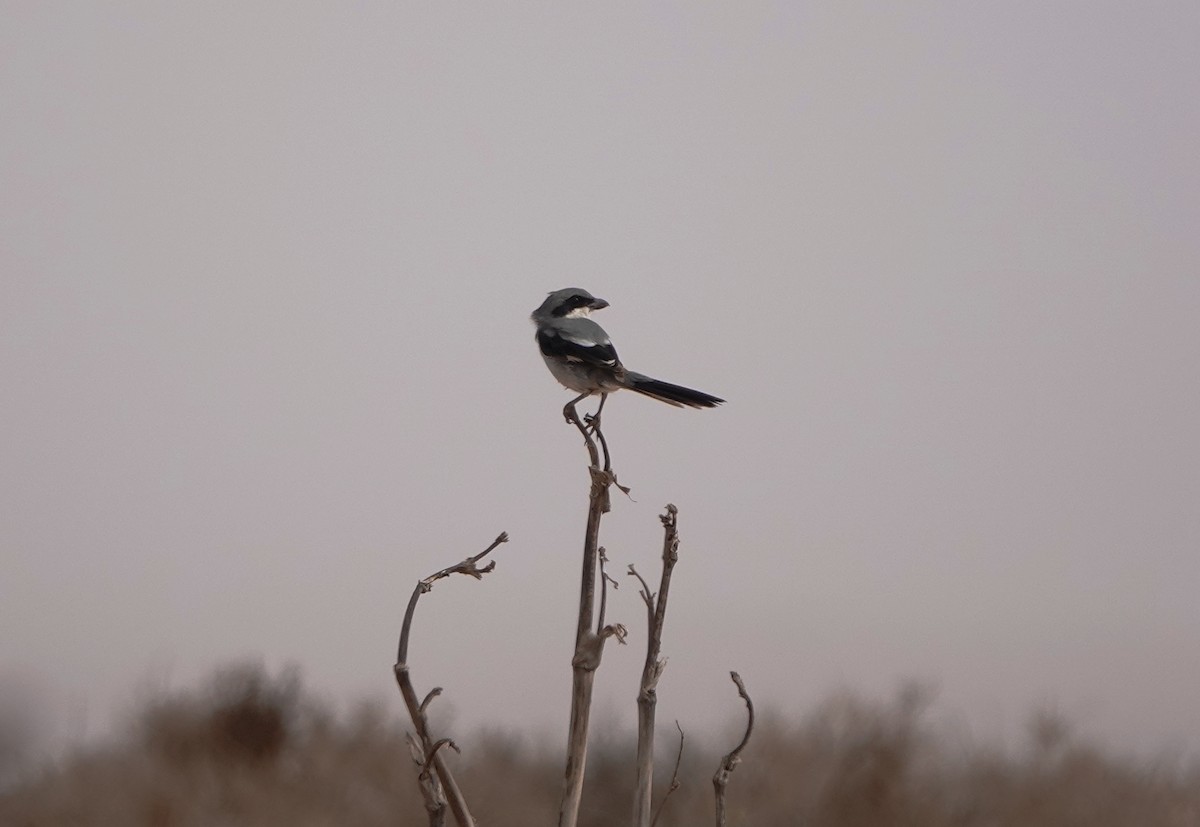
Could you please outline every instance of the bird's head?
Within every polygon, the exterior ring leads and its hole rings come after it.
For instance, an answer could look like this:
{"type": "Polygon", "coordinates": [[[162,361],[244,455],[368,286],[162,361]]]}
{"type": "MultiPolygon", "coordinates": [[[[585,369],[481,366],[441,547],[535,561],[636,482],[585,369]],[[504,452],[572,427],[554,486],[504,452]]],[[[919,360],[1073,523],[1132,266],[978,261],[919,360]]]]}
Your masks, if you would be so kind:
{"type": "Polygon", "coordinates": [[[586,317],[593,310],[598,310],[609,306],[608,301],[595,297],[587,291],[579,288],[565,288],[550,293],[545,300],[532,314],[534,319],[565,318],[586,317]]]}

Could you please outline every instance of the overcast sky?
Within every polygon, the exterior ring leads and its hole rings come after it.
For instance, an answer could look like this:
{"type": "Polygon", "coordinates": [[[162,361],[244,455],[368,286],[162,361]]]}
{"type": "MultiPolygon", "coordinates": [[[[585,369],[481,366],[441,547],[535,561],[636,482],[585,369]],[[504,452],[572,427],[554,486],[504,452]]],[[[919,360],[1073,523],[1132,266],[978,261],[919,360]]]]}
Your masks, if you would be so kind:
{"type": "MultiPolygon", "coordinates": [[[[581,440],[559,415],[567,397],[538,358],[528,315],[550,289],[579,285],[612,302],[599,316],[630,368],[727,398],[718,411],[681,411],[629,393],[611,398],[604,417],[618,473],[634,499],[616,498],[602,537],[618,575],[630,561],[655,574],[663,504],[677,503],[683,541],[668,620],[659,716],[698,731],[742,714],[727,673],[738,669],[759,704],[799,716],[841,686],[883,699],[912,677],[938,687],[937,707],[975,733],[1013,733],[1039,704],[1120,745],[1200,749],[1200,38],[1196,3],[601,4],[37,3],[3,2],[0,71],[0,670],[9,684],[32,685],[74,737],[101,732],[150,687],[186,687],[231,658],[293,664],[327,698],[381,697],[402,711],[390,676],[402,609],[415,581],[511,532],[489,579],[445,581],[421,602],[412,656],[417,686],[442,685],[459,734],[473,724],[564,733],[588,479],[581,440]]],[[[598,714],[631,723],[644,639],[643,611],[630,582],[612,600],[611,618],[631,626],[633,646],[609,649],[598,681],[598,714]]]]}

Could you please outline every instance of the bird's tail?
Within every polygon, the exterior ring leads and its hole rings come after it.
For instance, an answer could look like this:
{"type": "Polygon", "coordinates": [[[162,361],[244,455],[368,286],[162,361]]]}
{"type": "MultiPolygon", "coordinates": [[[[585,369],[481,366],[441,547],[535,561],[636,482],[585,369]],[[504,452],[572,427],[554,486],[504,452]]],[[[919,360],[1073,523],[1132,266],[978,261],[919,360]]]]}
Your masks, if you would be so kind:
{"type": "Polygon", "coordinates": [[[709,408],[722,404],[725,400],[700,391],[658,380],[629,370],[625,377],[626,387],[637,392],[678,407],[709,408]]]}

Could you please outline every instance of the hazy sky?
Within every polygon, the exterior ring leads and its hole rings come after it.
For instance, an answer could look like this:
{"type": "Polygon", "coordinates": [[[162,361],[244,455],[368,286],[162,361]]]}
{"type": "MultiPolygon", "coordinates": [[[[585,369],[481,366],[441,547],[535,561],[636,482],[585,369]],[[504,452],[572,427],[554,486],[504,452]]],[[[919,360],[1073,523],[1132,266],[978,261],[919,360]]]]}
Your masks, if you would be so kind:
{"type": "MultiPolygon", "coordinates": [[[[0,58],[0,673],[36,685],[60,722],[96,733],[150,686],[184,687],[234,657],[294,664],[328,698],[382,697],[402,711],[390,675],[402,609],[415,581],[511,532],[490,578],[444,582],[422,601],[412,655],[418,686],[443,685],[457,724],[565,730],[587,480],[582,442],[559,416],[567,397],[538,358],[528,315],[550,289],[579,285],[612,302],[600,316],[630,368],[728,398],[717,411],[681,411],[629,393],[609,400],[605,421],[619,475],[635,499],[616,498],[602,536],[618,575],[630,561],[655,574],[663,504],[678,504],[683,542],[665,639],[659,716],[697,730],[742,714],[727,673],[737,668],[760,704],[798,715],[841,686],[884,698],[909,677],[938,686],[938,708],[976,732],[1016,732],[1035,705],[1050,704],[1113,743],[1200,748],[1200,8],[1194,3],[502,4],[3,3],[0,58]]],[[[631,722],[644,641],[643,609],[630,582],[615,595],[610,616],[631,626],[633,646],[607,650],[597,713],[631,722]]]]}

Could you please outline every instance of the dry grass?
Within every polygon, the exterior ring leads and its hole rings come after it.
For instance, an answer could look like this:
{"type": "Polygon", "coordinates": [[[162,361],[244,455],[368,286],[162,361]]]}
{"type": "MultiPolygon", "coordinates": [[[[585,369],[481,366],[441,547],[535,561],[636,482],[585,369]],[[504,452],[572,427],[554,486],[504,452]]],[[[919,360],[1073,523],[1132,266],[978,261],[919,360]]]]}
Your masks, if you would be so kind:
{"type": "MultiPolygon", "coordinates": [[[[425,821],[396,705],[386,711],[366,705],[346,716],[335,716],[305,694],[293,673],[271,676],[254,667],[238,667],[220,673],[202,691],[156,700],[140,711],[125,738],[33,772],[0,796],[0,823],[8,827],[122,825],[154,827],[382,825],[423,825],[425,821]]],[[[872,704],[846,695],[833,698],[800,723],[764,719],[729,787],[730,823],[760,827],[1148,827],[1200,827],[1200,767],[1167,762],[1139,763],[1105,754],[1070,736],[1068,728],[1051,715],[1034,718],[1029,749],[1017,756],[977,747],[951,746],[924,722],[922,693],[909,691],[890,704],[872,704]]],[[[460,738],[466,754],[456,761],[474,813],[486,827],[525,827],[554,824],[562,768],[557,756],[510,736],[485,733],[460,738]]],[[[634,768],[632,743],[600,743],[592,755],[581,823],[585,827],[609,827],[629,823],[634,768]]],[[[673,796],[660,825],[678,827],[712,824],[711,776],[722,750],[691,737],[680,776],[685,785],[673,796]]],[[[665,731],[659,777],[668,777],[675,746],[665,731]]]]}

